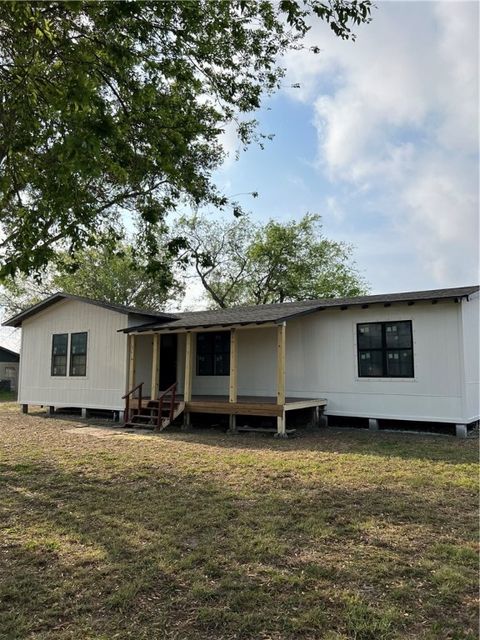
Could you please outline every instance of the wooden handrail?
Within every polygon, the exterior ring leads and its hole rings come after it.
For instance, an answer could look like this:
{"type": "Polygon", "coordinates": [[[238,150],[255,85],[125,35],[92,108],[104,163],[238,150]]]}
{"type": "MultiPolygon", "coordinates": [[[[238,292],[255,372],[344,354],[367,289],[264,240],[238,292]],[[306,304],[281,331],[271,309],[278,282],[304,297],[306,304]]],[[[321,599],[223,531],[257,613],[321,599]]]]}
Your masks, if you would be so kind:
{"type": "Polygon", "coordinates": [[[165,396],[171,393],[170,405],[169,418],[170,423],[173,419],[175,399],[176,394],[177,382],[174,382],[171,386],[161,393],[157,399],[159,403],[158,408],[157,424],[157,428],[160,429],[162,425],[162,413],[163,403],[165,396]]]}
{"type": "Polygon", "coordinates": [[[122,395],[122,399],[125,399],[133,393],[138,389],[144,385],[144,382],[142,382],[137,385],[137,386],[133,388],[129,391],[123,396],[122,395]]]}
{"type": "Polygon", "coordinates": [[[133,393],[138,389],[139,390],[138,401],[139,399],[138,406],[138,413],[141,414],[142,404],[142,389],[145,382],[140,382],[137,386],[133,388],[125,394],[122,398],[126,400],[125,407],[125,412],[126,422],[130,422],[130,398],[133,393]]]}
{"type": "Polygon", "coordinates": [[[178,383],[176,382],[164,391],[163,390],[161,394],[158,398],[158,399],[162,398],[169,393],[176,389],[178,383]]]}

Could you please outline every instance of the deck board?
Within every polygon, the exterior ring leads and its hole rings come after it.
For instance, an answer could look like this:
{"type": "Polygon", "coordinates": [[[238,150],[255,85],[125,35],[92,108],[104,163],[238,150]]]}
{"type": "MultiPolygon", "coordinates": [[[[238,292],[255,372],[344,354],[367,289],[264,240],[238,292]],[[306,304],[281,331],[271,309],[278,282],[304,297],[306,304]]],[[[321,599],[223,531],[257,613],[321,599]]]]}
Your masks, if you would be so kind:
{"type": "MultiPolygon", "coordinates": [[[[282,416],[284,411],[317,407],[324,407],[327,403],[326,399],[316,398],[306,398],[286,397],[284,405],[278,404],[275,396],[238,396],[236,403],[229,402],[228,395],[193,395],[190,401],[186,403],[185,411],[192,413],[209,413],[216,414],[269,416],[277,417],[282,416]]],[[[177,397],[178,401],[184,401],[184,396],[180,393],[177,397]]],[[[148,402],[149,398],[145,398],[141,401],[144,403],[148,402]]],[[[134,407],[135,403],[130,406],[134,407]]]]}

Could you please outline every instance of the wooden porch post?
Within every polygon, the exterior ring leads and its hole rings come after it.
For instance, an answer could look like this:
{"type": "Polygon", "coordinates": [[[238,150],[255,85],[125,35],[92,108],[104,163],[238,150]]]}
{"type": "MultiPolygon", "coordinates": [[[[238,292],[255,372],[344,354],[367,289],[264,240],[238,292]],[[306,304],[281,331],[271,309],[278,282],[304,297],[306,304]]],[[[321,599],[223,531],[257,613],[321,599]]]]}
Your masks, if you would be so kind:
{"type": "Polygon", "coordinates": [[[132,333],[129,337],[129,364],[128,383],[128,387],[127,391],[131,390],[135,385],[135,370],[136,360],[135,345],[136,347],[135,340],[136,336],[132,333]]]}
{"type": "Polygon", "coordinates": [[[277,404],[285,405],[285,373],[286,337],[286,324],[285,322],[277,327],[277,404]]]}
{"type": "MultiPolygon", "coordinates": [[[[286,323],[284,322],[277,327],[277,404],[284,406],[285,404],[285,372],[286,350],[286,323]]],[[[277,437],[286,437],[285,411],[284,410],[282,416],[277,418],[277,437]]]]}
{"type": "Polygon", "coordinates": [[[186,336],[185,365],[184,395],[184,402],[191,402],[192,390],[192,358],[193,354],[192,347],[192,333],[187,331],[186,336]]]}
{"type": "MultiPolygon", "coordinates": [[[[193,355],[192,342],[192,333],[187,331],[186,336],[185,363],[184,382],[184,402],[186,403],[191,402],[192,394],[193,355]]],[[[190,424],[190,413],[185,410],[184,417],[184,428],[188,428],[190,424]]]]}
{"type": "MultiPolygon", "coordinates": [[[[238,382],[237,369],[238,337],[236,329],[232,328],[230,332],[230,360],[229,383],[229,403],[237,403],[237,380],[238,382]]],[[[229,419],[229,425],[230,431],[236,431],[236,417],[234,414],[230,414],[229,419]]]]}
{"type": "Polygon", "coordinates": [[[151,384],[151,392],[150,396],[151,400],[156,399],[158,395],[159,385],[158,386],[159,378],[159,363],[160,349],[159,351],[160,336],[157,332],[153,335],[152,354],[152,361],[151,384]]]}

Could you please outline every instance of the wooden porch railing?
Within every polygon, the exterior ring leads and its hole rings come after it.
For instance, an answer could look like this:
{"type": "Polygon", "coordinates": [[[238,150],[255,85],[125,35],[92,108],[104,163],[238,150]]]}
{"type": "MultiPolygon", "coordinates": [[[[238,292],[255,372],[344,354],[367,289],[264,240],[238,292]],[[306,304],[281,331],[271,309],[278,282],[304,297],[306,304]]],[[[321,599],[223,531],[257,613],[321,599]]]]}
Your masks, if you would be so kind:
{"type": "Polygon", "coordinates": [[[141,414],[142,404],[142,391],[144,383],[142,382],[136,386],[129,391],[121,398],[125,400],[125,422],[129,422],[131,417],[130,412],[130,400],[132,395],[135,391],[139,390],[138,399],[138,413],[141,414]]]}
{"type": "Polygon", "coordinates": [[[174,382],[169,388],[162,392],[158,398],[159,405],[158,406],[157,429],[161,429],[162,425],[162,412],[164,400],[166,399],[166,396],[170,396],[169,400],[170,400],[169,416],[168,417],[170,423],[173,419],[175,408],[175,400],[177,388],[177,382],[174,382]]]}

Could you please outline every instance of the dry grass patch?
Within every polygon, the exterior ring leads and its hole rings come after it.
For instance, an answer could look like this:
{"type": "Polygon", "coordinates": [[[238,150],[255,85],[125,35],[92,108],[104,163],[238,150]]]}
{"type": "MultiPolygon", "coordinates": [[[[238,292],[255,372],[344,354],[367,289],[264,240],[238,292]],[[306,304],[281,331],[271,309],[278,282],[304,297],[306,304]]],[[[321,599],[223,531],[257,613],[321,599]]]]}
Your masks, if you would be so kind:
{"type": "Polygon", "coordinates": [[[21,415],[13,405],[0,406],[1,480],[0,639],[68,640],[121,638],[180,640],[279,639],[372,640],[474,640],[477,636],[476,611],[477,575],[477,442],[444,437],[328,431],[290,441],[212,433],[141,435],[89,425],[84,421],[21,415]]]}

